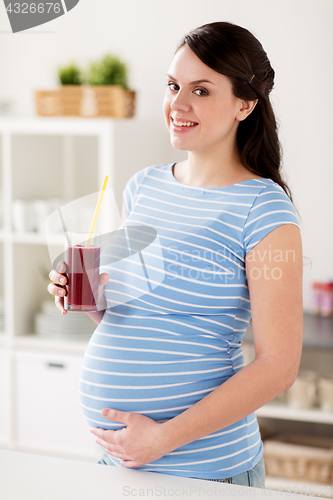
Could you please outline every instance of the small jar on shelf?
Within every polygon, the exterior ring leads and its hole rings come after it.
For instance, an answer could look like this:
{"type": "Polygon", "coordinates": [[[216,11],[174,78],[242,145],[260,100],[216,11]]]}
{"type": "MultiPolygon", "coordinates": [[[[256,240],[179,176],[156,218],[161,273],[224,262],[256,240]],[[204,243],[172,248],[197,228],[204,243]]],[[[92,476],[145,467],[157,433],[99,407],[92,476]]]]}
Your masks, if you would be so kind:
{"type": "Polygon", "coordinates": [[[333,282],[312,282],[311,307],[311,313],[314,315],[319,315],[323,317],[329,317],[333,316],[333,282]]]}
{"type": "Polygon", "coordinates": [[[311,299],[311,314],[316,315],[320,315],[320,307],[321,299],[322,283],[320,282],[313,282],[312,284],[311,299]]]}
{"type": "Polygon", "coordinates": [[[333,315],[333,283],[331,282],[329,283],[325,283],[322,285],[321,298],[320,308],[320,312],[323,317],[332,317],[333,315]]]}

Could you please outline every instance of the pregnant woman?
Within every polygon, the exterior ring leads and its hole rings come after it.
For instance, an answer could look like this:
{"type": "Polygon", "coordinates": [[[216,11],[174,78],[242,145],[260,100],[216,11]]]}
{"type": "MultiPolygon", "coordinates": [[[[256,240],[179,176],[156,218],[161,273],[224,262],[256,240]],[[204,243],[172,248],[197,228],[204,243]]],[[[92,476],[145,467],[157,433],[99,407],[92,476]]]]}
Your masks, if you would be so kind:
{"type": "MultiPolygon", "coordinates": [[[[274,71],[259,41],[248,30],[229,23],[219,22],[202,26],[186,35],[177,49],[167,74],[164,114],[173,147],[189,152],[184,162],[148,167],[130,178],[124,192],[123,228],[153,228],[158,236],[142,253],[143,261],[136,255],[102,267],[101,284],[105,286],[106,310],[90,314],[98,325],[91,339],[84,358],[80,380],[80,398],[86,418],[104,451],[101,463],[162,473],[259,487],[264,486],[263,448],[255,411],[291,386],[297,374],[301,354],[303,325],[302,278],[302,246],[299,225],[289,189],[281,176],[281,158],[275,118],[269,97],[274,81],[274,71]],[[242,339],[251,318],[254,337],[255,360],[245,366],[241,347],[242,339]]],[[[67,271],[64,266],[49,273],[53,283],[47,288],[55,297],[56,306],[64,315],[63,302],[67,271]]],[[[104,253],[112,254],[112,244],[104,253]]]]}

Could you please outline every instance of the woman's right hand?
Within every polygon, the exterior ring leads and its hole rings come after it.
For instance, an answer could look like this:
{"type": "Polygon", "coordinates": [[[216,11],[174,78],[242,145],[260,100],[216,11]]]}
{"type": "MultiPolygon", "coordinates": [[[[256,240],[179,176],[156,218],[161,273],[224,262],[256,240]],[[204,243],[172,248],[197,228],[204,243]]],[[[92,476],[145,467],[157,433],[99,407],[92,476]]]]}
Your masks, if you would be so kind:
{"type": "MultiPolygon", "coordinates": [[[[65,310],[64,305],[64,298],[67,293],[66,286],[67,282],[66,269],[66,265],[64,261],[60,261],[57,266],[57,270],[53,270],[49,273],[49,277],[52,282],[48,285],[47,289],[50,294],[55,296],[55,304],[57,308],[63,315],[67,314],[67,310],[65,310]]],[[[109,274],[105,273],[101,273],[99,277],[99,296],[100,300],[103,299],[103,289],[106,284],[109,280],[109,274]]],[[[100,311],[93,313],[87,313],[95,322],[99,323],[101,320],[101,315],[100,311]]],[[[100,307],[104,314],[105,307],[100,307]]]]}
{"type": "Polygon", "coordinates": [[[64,297],[67,292],[65,287],[67,283],[66,270],[66,263],[62,261],[57,264],[57,270],[53,269],[49,274],[49,278],[53,282],[48,285],[47,289],[50,294],[55,296],[55,304],[57,308],[64,316],[68,312],[64,308],[64,297]]]}

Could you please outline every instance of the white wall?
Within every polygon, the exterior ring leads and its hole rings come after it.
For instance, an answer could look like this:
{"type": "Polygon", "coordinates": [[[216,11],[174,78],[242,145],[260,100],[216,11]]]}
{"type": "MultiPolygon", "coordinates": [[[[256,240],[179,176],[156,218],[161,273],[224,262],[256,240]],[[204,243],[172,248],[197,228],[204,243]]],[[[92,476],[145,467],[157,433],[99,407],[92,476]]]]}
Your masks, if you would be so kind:
{"type": "Polygon", "coordinates": [[[304,305],[308,308],[310,280],[333,280],[333,219],[332,198],[333,174],[330,145],[332,134],[332,106],[331,92],[333,72],[332,60],[333,34],[331,27],[333,0],[179,0],[173,3],[162,0],[82,0],[70,13],[52,22],[24,33],[11,34],[9,23],[2,4],[0,8],[0,99],[15,100],[15,113],[19,115],[34,114],[33,90],[50,87],[56,83],[55,72],[58,65],[74,60],[81,64],[109,52],[114,52],[128,61],[131,69],[131,85],[138,93],[137,120],[141,125],[143,144],[135,144],[132,153],[133,161],[142,169],[139,159],[141,147],[150,148],[149,144],[164,143],[161,152],[154,150],[153,161],[166,162],[173,158],[169,146],[168,136],[164,129],[161,105],[165,87],[165,75],[177,42],[185,32],[204,23],[219,20],[230,21],[248,28],[260,39],[276,71],[276,86],[272,96],[279,121],[284,150],[285,173],[300,213],[305,257],[312,261],[312,267],[307,264],[304,268],[304,305]]]}

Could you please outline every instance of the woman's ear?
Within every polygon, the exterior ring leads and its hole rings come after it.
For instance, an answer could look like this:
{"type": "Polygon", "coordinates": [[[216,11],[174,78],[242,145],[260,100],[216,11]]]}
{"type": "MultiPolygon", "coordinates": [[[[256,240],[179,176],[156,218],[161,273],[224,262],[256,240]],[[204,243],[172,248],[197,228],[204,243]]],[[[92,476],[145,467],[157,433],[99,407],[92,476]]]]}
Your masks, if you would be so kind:
{"type": "Polygon", "coordinates": [[[245,100],[241,100],[240,103],[240,107],[238,112],[236,116],[237,121],[242,121],[246,119],[251,113],[257,104],[258,100],[250,101],[245,100]]]}

